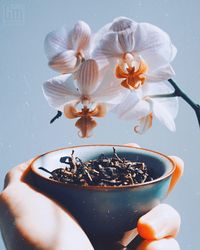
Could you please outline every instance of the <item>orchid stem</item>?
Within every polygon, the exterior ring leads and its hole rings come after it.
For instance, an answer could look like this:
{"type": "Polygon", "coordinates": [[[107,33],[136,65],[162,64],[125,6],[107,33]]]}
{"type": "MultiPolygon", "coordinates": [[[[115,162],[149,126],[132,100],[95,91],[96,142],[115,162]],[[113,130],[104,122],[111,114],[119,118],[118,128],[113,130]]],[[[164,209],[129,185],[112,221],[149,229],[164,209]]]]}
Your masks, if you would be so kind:
{"type": "Polygon", "coordinates": [[[56,115],[57,116],[54,116],[50,121],[50,125],[52,123],[57,119],[62,116],[62,112],[60,111],[58,111],[56,115]]]}
{"type": "Polygon", "coordinates": [[[184,93],[172,79],[168,79],[169,83],[173,86],[174,90],[174,92],[165,94],[151,95],[148,97],[153,98],[163,98],[176,97],[180,97],[185,101],[192,107],[196,114],[199,126],[200,128],[200,105],[195,103],[184,93]]]}
{"type": "Polygon", "coordinates": [[[151,98],[163,98],[176,97],[177,96],[175,92],[173,92],[171,93],[163,94],[153,95],[148,96],[151,98]]]}
{"type": "Polygon", "coordinates": [[[195,103],[184,93],[172,79],[170,79],[168,80],[173,87],[175,91],[174,90],[173,96],[177,96],[182,98],[185,101],[192,107],[196,114],[198,120],[199,126],[200,128],[200,105],[195,103]]]}

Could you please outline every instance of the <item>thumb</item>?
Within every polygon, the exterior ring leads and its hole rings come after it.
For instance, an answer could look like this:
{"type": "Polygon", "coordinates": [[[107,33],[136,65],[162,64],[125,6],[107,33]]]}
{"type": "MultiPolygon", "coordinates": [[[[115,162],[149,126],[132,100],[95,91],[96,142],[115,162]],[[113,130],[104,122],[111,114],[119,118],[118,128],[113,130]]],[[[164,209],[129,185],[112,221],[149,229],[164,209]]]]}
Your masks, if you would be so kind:
{"type": "Polygon", "coordinates": [[[29,167],[31,163],[34,159],[33,157],[32,159],[13,168],[6,174],[4,182],[4,189],[9,185],[17,182],[21,182],[23,177],[29,169],[29,167]]]}

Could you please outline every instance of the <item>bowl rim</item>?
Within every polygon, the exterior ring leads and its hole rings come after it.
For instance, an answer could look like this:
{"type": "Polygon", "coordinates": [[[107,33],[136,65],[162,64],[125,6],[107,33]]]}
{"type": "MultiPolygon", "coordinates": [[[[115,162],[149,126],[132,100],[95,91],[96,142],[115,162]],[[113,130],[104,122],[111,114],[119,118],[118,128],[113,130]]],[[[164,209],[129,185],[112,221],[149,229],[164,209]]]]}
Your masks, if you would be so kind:
{"type": "Polygon", "coordinates": [[[113,144],[84,144],[82,145],[81,145],[65,147],[49,151],[43,154],[39,155],[32,160],[29,165],[34,174],[51,183],[52,184],[58,185],[62,185],[65,187],[87,190],[96,190],[100,191],[111,190],[125,189],[143,187],[141,186],[146,186],[154,184],[168,178],[169,177],[174,173],[176,167],[175,163],[171,158],[164,154],[150,149],[129,145],[113,144]],[[171,163],[171,170],[166,173],[160,177],[151,181],[146,182],[142,183],[128,185],[120,186],[83,186],[74,184],[64,183],[51,179],[41,174],[37,171],[35,170],[34,163],[40,158],[48,154],[63,150],[70,149],[85,147],[91,147],[94,146],[104,146],[113,147],[132,148],[137,150],[141,150],[156,154],[157,155],[161,156],[167,160],[171,163]]]}

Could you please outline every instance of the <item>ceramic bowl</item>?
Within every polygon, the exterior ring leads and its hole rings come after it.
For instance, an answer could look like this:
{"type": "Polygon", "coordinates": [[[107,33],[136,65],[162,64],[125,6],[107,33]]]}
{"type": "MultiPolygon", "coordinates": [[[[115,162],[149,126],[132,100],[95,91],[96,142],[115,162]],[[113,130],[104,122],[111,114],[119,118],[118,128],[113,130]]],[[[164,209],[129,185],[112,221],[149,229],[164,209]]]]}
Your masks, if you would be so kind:
{"type": "Polygon", "coordinates": [[[146,149],[129,146],[115,145],[84,145],[82,146],[75,146],[57,150],[46,153],[36,158],[31,165],[32,172],[35,184],[39,189],[58,201],[63,206],[71,212],[78,221],[93,243],[98,239],[118,241],[124,232],[136,227],[137,221],[139,217],[147,212],[162,201],[166,196],[175,167],[171,159],[160,153],[146,149]],[[89,186],[85,187],[69,184],[60,183],[49,178],[49,174],[38,168],[43,167],[51,171],[57,168],[64,167],[63,163],[60,163],[60,158],[64,156],[70,156],[72,151],[75,150],[75,156],[78,156],[82,161],[86,161],[98,158],[99,155],[103,153],[107,156],[113,155],[113,148],[114,146],[118,155],[133,161],[142,161],[147,165],[155,180],[146,183],[117,187],[89,186]]]}

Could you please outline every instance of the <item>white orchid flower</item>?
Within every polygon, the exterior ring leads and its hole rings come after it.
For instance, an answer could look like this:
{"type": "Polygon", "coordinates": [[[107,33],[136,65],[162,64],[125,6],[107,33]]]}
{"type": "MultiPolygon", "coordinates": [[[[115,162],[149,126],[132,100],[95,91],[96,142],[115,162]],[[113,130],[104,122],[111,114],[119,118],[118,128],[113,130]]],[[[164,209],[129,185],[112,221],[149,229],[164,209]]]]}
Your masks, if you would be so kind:
{"type": "Polygon", "coordinates": [[[71,75],[69,74],[64,74],[53,78],[45,82],[43,86],[43,91],[46,98],[50,106],[64,113],[66,117],[70,119],[79,118],[76,123],[75,126],[79,128],[81,133],[81,137],[89,137],[92,129],[97,126],[97,124],[93,117],[104,117],[110,106],[118,104],[128,93],[121,86],[117,86],[112,83],[112,79],[109,75],[104,72],[100,71],[97,64],[95,60],[91,59],[88,59],[81,64],[76,74],[71,75]]]}
{"type": "Polygon", "coordinates": [[[174,72],[170,64],[170,63],[174,58],[176,54],[176,49],[171,42],[170,38],[167,33],[166,33],[157,27],[148,23],[138,23],[130,19],[124,17],[120,17],[104,27],[96,34],[94,39],[96,46],[92,53],[94,58],[98,60],[106,59],[112,63],[114,59],[114,68],[117,78],[121,80],[121,85],[132,90],[135,90],[147,82],[159,82],[170,79],[174,72]]]}
{"type": "Polygon", "coordinates": [[[120,119],[128,119],[140,122],[134,129],[136,133],[142,133],[152,126],[152,120],[154,116],[174,132],[175,128],[174,120],[178,110],[178,105],[177,98],[172,98],[171,89],[165,82],[175,74],[170,64],[176,55],[176,49],[172,43],[168,34],[157,27],[148,23],[138,23],[130,19],[124,17],[120,17],[103,27],[100,31],[93,35],[88,25],[84,21],[79,21],[69,33],[66,28],[48,34],[45,40],[45,50],[51,67],[64,75],[53,78],[44,83],[43,90],[45,96],[50,106],[59,111],[56,117],[52,119],[53,121],[60,116],[61,112],[69,119],[78,119],[74,125],[80,129],[81,137],[89,137],[92,130],[97,124],[93,117],[103,117],[111,109],[118,114],[120,119]]]}
{"type": "Polygon", "coordinates": [[[61,73],[71,73],[76,71],[81,62],[87,57],[87,51],[90,44],[90,39],[91,33],[90,26],[82,21],[77,22],[72,30],[68,32],[67,28],[64,27],[58,31],[54,31],[48,34],[45,39],[44,45],[46,54],[48,58],[49,62],[49,66],[55,70],[61,73]]]}
{"type": "Polygon", "coordinates": [[[175,125],[174,120],[178,112],[178,101],[177,97],[170,97],[170,93],[172,93],[172,88],[165,84],[160,81],[159,85],[155,85],[155,83],[151,83],[144,85],[139,89],[135,93],[135,91],[130,92],[129,96],[121,103],[115,107],[113,111],[119,115],[119,119],[130,120],[138,122],[140,123],[134,127],[134,132],[141,134],[148,130],[152,126],[152,122],[154,117],[156,118],[170,130],[175,132],[175,125]]]}

